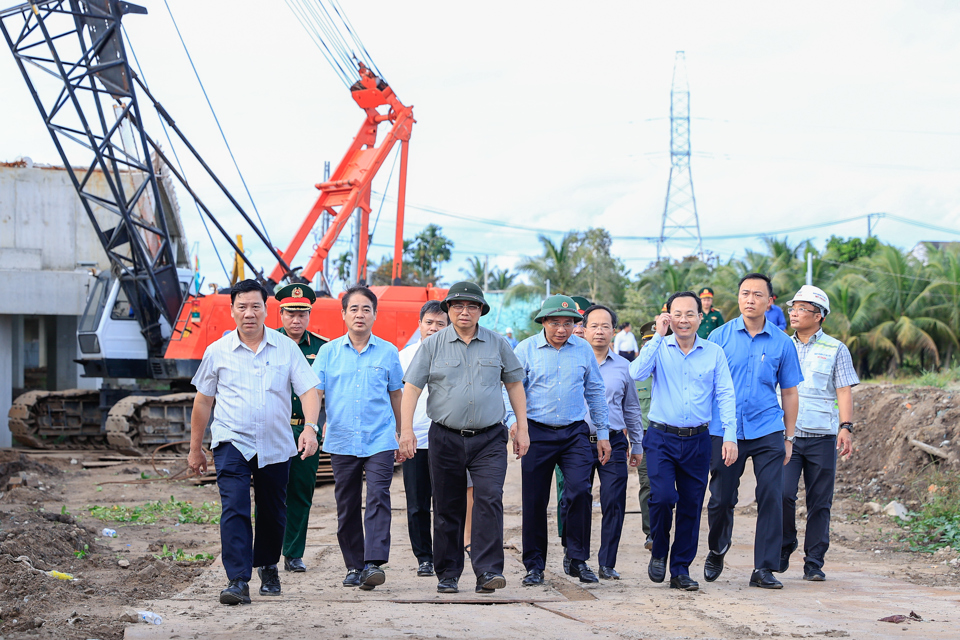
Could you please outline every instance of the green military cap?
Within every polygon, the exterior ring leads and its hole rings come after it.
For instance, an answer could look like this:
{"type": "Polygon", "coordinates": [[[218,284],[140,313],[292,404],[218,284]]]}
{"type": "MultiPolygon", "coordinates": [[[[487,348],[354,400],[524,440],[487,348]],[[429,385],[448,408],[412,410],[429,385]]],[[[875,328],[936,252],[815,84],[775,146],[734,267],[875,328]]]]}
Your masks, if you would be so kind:
{"type": "Polygon", "coordinates": [[[576,303],[577,309],[581,315],[593,304],[589,300],[582,296],[571,296],[575,303],[576,303]]]}
{"type": "Polygon", "coordinates": [[[278,288],[275,293],[275,297],[279,302],[280,309],[299,310],[310,310],[313,304],[316,300],[316,294],[309,285],[300,283],[293,283],[278,288]]]}
{"type": "Polygon", "coordinates": [[[571,297],[563,295],[555,295],[546,299],[543,303],[540,311],[534,320],[542,325],[544,318],[553,316],[562,317],[571,317],[582,321],[582,317],[577,310],[577,304],[571,297]]]}
{"type": "Polygon", "coordinates": [[[641,345],[645,343],[651,339],[656,332],[656,321],[651,321],[646,323],[641,326],[638,332],[641,341],[641,345]]]}
{"type": "Polygon", "coordinates": [[[453,302],[466,302],[470,301],[478,303],[482,305],[481,316],[489,313],[490,308],[484,298],[482,289],[476,284],[472,282],[457,282],[450,287],[446,297],[440,304],[442,310],[448,314],[448,303],[453,302]]]}
{"type": "Polygon", "coordinates": [[[714,292],[712,288],[708,287],[703,287],[700,291],[698,295],[700,298],[709,297],[714,297],[714,292]]]}

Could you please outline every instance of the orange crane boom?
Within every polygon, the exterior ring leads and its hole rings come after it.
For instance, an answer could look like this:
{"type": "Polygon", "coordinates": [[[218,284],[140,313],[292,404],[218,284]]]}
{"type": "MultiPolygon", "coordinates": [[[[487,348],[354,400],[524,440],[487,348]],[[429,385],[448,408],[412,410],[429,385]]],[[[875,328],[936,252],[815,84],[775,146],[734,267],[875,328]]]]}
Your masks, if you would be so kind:
{"type": "MultiPolygon", "coordinates": [[[[322,272],[324,261],[345,225],[357,209],[361,218],[361,225],[358,270],[361,280],[366,280],[366,258],[368,243],[371,186],[373,179],[397,142],[401,143],[398,202],[392,274],[392,283],[398,285],[402,276],[403,228],[408,148],[412,126],[415,122],[412,109],[399,101],[391,88],[363,64],[359,63],[360,80],[351,87],[351,96],[366,113],[366,118],[352,144],[328,181],[315,185],[321,193],[287,248],[280,256],[290,265],[315,226],[321,214],[325,212],[331,215],[331,224],[300,274],[306,281],[312,281],[317,272],[322,272]],[[389,121],[392,127],[377,146],[378,125],[389,121]],[[387,113],[380,113],[379,107],[388,106],[387,113]]],[[[273,281],[280,282],[286,272],[279,262],[270,275],[273,281]]]]}

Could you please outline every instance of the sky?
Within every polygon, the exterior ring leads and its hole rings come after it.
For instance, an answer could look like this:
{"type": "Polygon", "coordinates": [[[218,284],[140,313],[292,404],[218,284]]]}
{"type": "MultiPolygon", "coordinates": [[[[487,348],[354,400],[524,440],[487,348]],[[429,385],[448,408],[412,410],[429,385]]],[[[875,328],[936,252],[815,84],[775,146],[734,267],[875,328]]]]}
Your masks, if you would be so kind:
{"type": "MultiPolygon", "coordinates": [[[[809,226],[788,236],[793,244],[809,239],[821,247],[832,234],[865,237],[866,219],[831,226],[834,221],[880,212],[956,231],[929,230],[888,218],[874,221],[879,239],[907,248],[922,240],[959,240],[960,232],[960,7],[950,2],[594,2],[397,2],[340,0],[360,38],[401,101],[413,105],[416,119],[410,145],[405,238],[436,222],[455,243],[453,258],[442,270],[445,282],[457,280],[468,256],[488,256],[491,265],[510,269],[524,256],[540,254],[536,230],[557,239],[570,230],[604,226],[614,237],[613,251],[636,274],[657,258],[656,243],[627,238],[659,236],[670,167],[670,90],[676,51],[684,51],[691,95],[692,172],[704,249],[724,260],[764,246],[759,234],[809,226]]],[[[364,116],[285,2],[167,0],[274,245],[285,247],[316,199],[325,161],[338,164],[364,116]]],[[[129,15],[123,23],[149,86],[214,169],[246,207],[249,203],[162,0],[142,0],[150,15],[129,15]]],[[[11,56],[0,56],[0,161],[28,155],[36,162],[61,163],[11,56]]],[[[387,185],[392,157],[378,176],[373,209],[376,222],[372,260],[393,250],[396,177],[387,185]]],[[[242,233],[252,261],[271,270],[270,255],[189,162],[186,171],[230,233],[242,233]]],[[[203,276],[221,284],[225,278],[196,212],[182,191],[178,193],[188,237],[197,243],[203,276]]],[[[668,243],[664,254],[677,259],[692,252],[690,243],[668,243]]],[[[167,146],[156,116],[146,118],[148,132],[167,146]]],[[[224,240],[217,241],[220,253],[230,259],[224,240]]],[[[304,250],[294,264],[307,262],[304,250]]]]}

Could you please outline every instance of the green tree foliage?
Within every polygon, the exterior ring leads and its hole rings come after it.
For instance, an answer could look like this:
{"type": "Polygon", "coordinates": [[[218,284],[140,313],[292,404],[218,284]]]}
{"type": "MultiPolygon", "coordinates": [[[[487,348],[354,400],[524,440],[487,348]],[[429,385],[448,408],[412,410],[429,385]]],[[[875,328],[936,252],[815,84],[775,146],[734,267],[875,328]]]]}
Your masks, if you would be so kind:
{"type": "Polygon", "coordinates": [[[693,256],[679,261],[660,261],[638,275],[628,288],[620,312],[622,318],[638,324],[653,319],[671,293],[684,290],[696,292],[705,285],[715,289],[715,304],[728,320],[739,315],[736,296],[738,280],[749,272],[761,272],[771,277],[782,308],[805,281],[807,253],[812,254],[813,282],[829,294],[832,309],[824,324],[824,330],[847,344],[861,377],[890,374],[903,370],[915,373],[957,365],[960,354],[960,255],[957,248],[928,246],[926,263],[894,246],[880,244],[874,237],[865,241],[832,237],[822,252],[807,242],[793,245],[785,239],[767,238],[763,250],[747,250],[743,258],[720,262],[702,262],[693,256]]]}
{"type": "MultiPolygon", "coordinates": [[[[407,286],[425,286],[429,283],[438,285],[439,270],[442,264],[450,260],[454,243],[442,234],[442,228],[431,223],[412,239],[404,239],[403,244],[403,251],[401,284],[407,286]]],[[[384,256],[373,271],[368,268],[370,285],[392,285],[392,256],[384,256]]],[[[347,265],[349,269],[349,254],[345,254],[347,258],[347,265]]]]}
{"type": "Polygon", "coordinates": [[[540,256],[524,258],[517,266],[517,271],[529,277],[529,283],[519,283],[511,287],[508,298],[538,296],[543,297],[546,293],[546,284],[549,279],[551,294],[581,295],[592,301],[617,306],[623,303],[626,289],[629,283],[628,273],[621,261],[610,253],[611,237],[605,229],[591,229],[585,232],[568,232],[558,243],[543,234],[537,236],[543,250],[540,256]]]}

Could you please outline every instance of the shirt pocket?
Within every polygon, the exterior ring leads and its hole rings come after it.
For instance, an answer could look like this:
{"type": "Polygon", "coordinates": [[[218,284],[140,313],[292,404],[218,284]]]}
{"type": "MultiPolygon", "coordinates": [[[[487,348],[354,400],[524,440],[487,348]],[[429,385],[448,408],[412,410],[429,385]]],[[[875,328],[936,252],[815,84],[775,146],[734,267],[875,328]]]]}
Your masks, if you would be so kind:
{"type": "Polygon", "coordinates": [[[809,370],[809,377],[805,376],[804,382],[806,386],[819,390],[826,390],[831,379],[832,375],[832,361],[828,359],[822,359],[814,356],[813,361],[810,365],[809,370]]]}
{"type": "Polygon", "coordinates": [[[761,361],[759,369],[760,377],[760,382],[764,385],[774,389],[778,386],[778,375],[781,362],[781,358],[779,354],[774,354],[766,353],[761,356],[761,361]]]}
{"type": "Polygon", "coordinates": [[[389,377],[389,373],[385,367],[377,365],[368,365],[363,368],[363,381],[369,390],[375,390],[386,389],[389,377]]]}
{"type": "Polygon", "coordinates": [[[428,384],[433,385],[445,390],[451,390],[457,383],[459,376],[460,360],[455,358],[437,358],[432,364],[428,381],[428,384]]]}
{"type": "Polygon", "coordinates": [[[479,366],[480,378],[481,385],[486,387],[497,386],[501,383],[501,364],[498,358],[478,358],[477,362],[479,366]]]}

